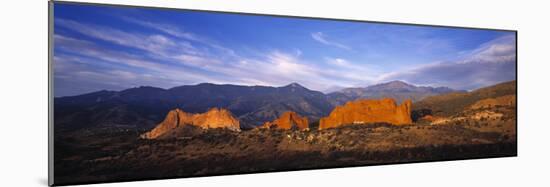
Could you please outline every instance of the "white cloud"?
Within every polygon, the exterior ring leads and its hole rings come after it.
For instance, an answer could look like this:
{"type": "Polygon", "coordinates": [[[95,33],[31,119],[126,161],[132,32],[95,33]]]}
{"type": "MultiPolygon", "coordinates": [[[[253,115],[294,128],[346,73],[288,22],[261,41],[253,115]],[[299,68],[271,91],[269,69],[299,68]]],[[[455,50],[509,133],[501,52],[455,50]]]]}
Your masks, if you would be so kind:
{"type": "Polygon", "coordinates": [[[183,41],[179,41],[177,42],[170,38],[161,34],[157,34],[147,35],[139,33],[133,33],[99,25],[76,22],[71,20],[61,19],[56,19],[56,24],[62,27],[78,32],[87,36],[131,48],[143,50],[152,54],[158,57],[168,57],[174,53],[188,53],[196,55],[199,55],[204,53],[187,42],[183,41]]]}
{"type": "Polygon", "coordinates": [[[339,58],[334,58],[336,59],[331,59],[330,58],[329,63],[339,66],[347,68],[353,68],[353,65],[348,62],[347,60],[339,58]]]}
{"type": "Polygon", "coordinates": [[[184,31],[178,27],[168,24],[156,23],[143,20],[139,20],[132,18],[125,17],[123,19],[129,22],[148,28],[160,31],[164,33],[178,38],[195,42],[208,46],[216,50],[219,50],[225,53],[226,55],[235,56],[235,52],[231,49],[222,46],[211,39],[200,35],[189,32],[184,31]]]}
{"type": "MultiPolygon", "coordinates": [[[[110,64],[110,68],[120,68],[121,65],[130,68],[138,69],[145,72],[150,72],[160,77],[166,77],[174,81],[182,83],[189,82],[196,80],[212,81],[216,78],[195,72],[188,68],[164,63],[158,63],[152,62],[139,56],[130,54],[120,51],[107,50],[93,43],[56,34],[54,36],[55,46],[71,54],[60,55],[56,54],[54,58],[55,60],[54,69],[58,69],[58,65],[62,67],[69,63],[74,62],[82,63],[86,60],[81,57],[87,57],[86,65],[97,66],[102,62],[110,64]]],[[[80,70],[83,70],[90,69],[90,67],[81,67],[80,70]]],[[[74,71],[80,71],[78,70],[71,70],[74,71]]],[[[113,79],[115,82],[117,79],[113,79]]]]}
{"type": "MultiPolygon", "coordinates": [[[[267,52],[255,52],[253,57],[245,57],[207,37],[184,31],[177,27],[169,25],[136,20],[131,22],[160,31],[154,34],[147,34],[124,31],[109,27],[75,22],[70,20],[56,19],[56,24],[90,37],[120,45],[127,48],[142,50],[145,53],[132,53],[125,50],[113,50],[87,40],[73,38],[58,34],[55,35],[55,46],[67,53],[55,55],[56,77],[69,81],[80,81],[87,84],[79,84],[80,90],[88,90],[92,87],[100,88],[124,89],[132,86],[147,85],[167,88],[175,86],[205,82],[224,84],[281,86],[293,82],[297,82],[313,90],[325,90],[337,87],[345,87],[396,79],[418,84],[433,83],[456,88],[468,88],[490,83],[511,76],[509,70],[516,70],[510,66],[510,60],[515,58],[515,49],[506,38],[494,41],[481,46],[476,50],[468,52],[468,57],[456,62],[448,63],[437,63],[411,68],[406,71],[394,72],[383,74],[371,65],[354,63],[343,58],[326,58],[326,63],[311,63],[303,58],[301,49],[294,49],[289,52],[275,50],[267,52]],[[97,68],[102,63],[111,69],[97,68]],[[496,65],[479,65],[488,62],[496,65]]],[[[313,39],[324,44],[344,49],[351,50],[351,48],[342,44],[329,41],[324,33],[318,32],[311,34],[313,39]]]]}
{"type": "MultiPolygon", "coordinates": [[[[328,70],[334,70],[334,74],[340,74],[341,77],[345,77],[350,80],[348,85],[351,86],[363,85],[374,82],[381,73],[379,69],[371,65],[364,63],[363,64],[353,63],[345,59],[341,58],[325,58],[327,63],[332,67],[328,70]]],[[[341,85],[333,85],[336,86],[343,86],[341,85]]]]}
{"type": "MultiPolygon", "coordinates": [[[[349,79],[348,75],[328,70],[323,70],[310,64],[304,63],[299,58],[301,51],[296,49],[295,55],[274,51],[264,54],[257,54],[258,58],[245,58],[239,56],[232,51],[212,41],[208,41],[206,51],[218,50],[221,54],[209,54],[205,51],[200,51],[195,48],[183,51],[169,50],[175,48],[182,48],[178,41],[182,40],[170,40],[165,36],[158,34],[148,36],[137,33],[131,33],[105,27],[78,23],[68,20],[63,20],[60,24],[81,33],[96,38],[133,48],[142,49],[154,54],[151,58],[167,62],[176,62],[171,66],[161,63],[153,63],[140,57],[121,52],[101,50],[99,46],[87,41],[73,39],[62,42],[60,46],[68,50],[78,50],[78,54],[111,62],[119,63],[149,71],[165,75],[185,75],[171,78],[182,78],[188,82],[197,82],[225,83],[251,85],[260,84],[271,86],[285,85],[291,82],[299,82],[313,89],[328,87],[331,83],[336,84],[335,80],[344,79],[349,79]],[[188,69],[176,65],[183,65],[208,71],[203,73],[193,72],[188,69]],[[109,32],[116,33],[116,38],[100,33],[109,32]],[[147,38],[144,40],[136,40],[136,38],[147,38]],[[148,43],[146,45],[140,42],[148,43]]],[[[162,24],[161,31],[172,35],[188,39],[191,35],[197,38],[205,38],[189,33],[183,34],[174,27],[162,24]]],[[[156,24],[142,21],[141,25],[152,27],[156,24]]],[[[58,38],[68,40],[65,36],[58,35],[58,38]]]]}
{"type": "Polygon", "coordinates": [[[323,91],[335,86],[351,86],[360,83],[369,82],[372,77],[366,72],[359,69],[349,69],[329,68],[306,61],[296,54],[292,53],[286,53],[278,51],[273,51],[266,54],[260,59],[248,59],[244,60],[239,63],[232,63],[231,69],[232,73],[228,73],[240,77],[246,77],[248,80],[253,79],[265,83],[264,85],[277,86],[285,85],[293,82],[297,82],[311,89],[323,91]]]}
{"type": "Polygon", "coordinates": [[[461,63],[504,63],[516,60],[516,56],[515,35],[508,35],[496,39],[486,43],[470,53],[471,58],[467,58],[461,63]]]}
{"type": "Polygon", "coordinates": [[[312,33],[311,36],[313,39],[323,44],[336,47],[347,50],[351,50],[352,48],[343,44],[331,41],[329,41],[326,39],[326,35],[321,32],[315,32],[317,33],[312,33]]]}
{"type": "MultiPolygon", "coordinates": [[[[120,51],[107,50],[91,42],[60,35],[54,35],[57,48],[88,58],[87,60],[71,55],[56,55],[56,66],[73,63],[97,64],[101,62],[113,63],[139,69],[148,73],[149,76],[137,76],[132,80],[119,78],[112,73],[99,71],[95,72],[84,66],[64,71],[76,72],[72,74],[55,73],[59,77],[79,77],[83,79],[75,79],[92,86],[99,82],[104,82],[104,88],[121,89],[128,87],[143,85],[149,85],[167,88],[184,84],[193,84],[203,82],[208,82],[222,84],[281,86],[293,82],[298,82],[311,89],[318,90],[324,90],[335,85],[350,85],[350,82],[365,79],[364,73],[343,72],[333,69],[326,69],[304,61],[298,54],[275,51],[263,54],[257,54],[260,58],[238,58],[224,63],[221,59],[185,54],[173,54],[158,58],[178,62],[173,64],[151,62],[143,57],[130,54],[120,51]],[[193,71],[180,65],[197,68],[208,71],[204,72],[193,71]],[[119,87],[114,86],[115,81],[119,87]],[[76,74],[81,71],[85,73],[76,74]]],[[[128,78],[133,76],[118,71],[120,75],[128,78]]],[[[157,38],[162,44],[163,38],[157,38]]]]}
{"type": "Polygon", "coordinates": [[[513,80],[516,78],[516,66],[515,37],[512,35],[507,35],[484,44],[468,53],[465,57],[459,60],[450,62],[440,62],[412,67],[402,71],[387,73],[379,77],[378,82],[382,82],[394,80],[404,80],[416,84],[438,86],[448,86],[452,88],[470,90],[495,84],[501,82],[513,80]]]}
{"type": "Polygon", "coordinates": [[[141,26],[157,30],[176,37],[185,39],[189,40],[203,43],[207,43],[206,39],[193,33],[189,32],[185,32],[180,29],[177,27],[170,25],[166,24],[156,23],[148,21],[140,20],[128,17],[124,17],[123,19],[129,22],[134,23],[141,26]]]}
{"type": "MultiPolygon", "coordinates": [[[[184,64],[193,67],[209,67],[213,65],[208,63],[220,62],[211,57],[209,53],[213,50],[224,50],[216,58],[224,58],[224,54],[231,55],[235,54],[230,50],[226,49],[214,43],[205,43],[211,48],[204,48],[200,49],[187,42],[184,40],[179,40],[159,34],[146,35],[138,33],[132,33],[108,27],[83,23],[79,23],[71,20],[60,19],[56,19],[56,23],[63,27],[73,30],[91,37],[121,45],[129,48],[133,48],[143,50],[150,53],[144,53],[154,60],[169,62],[175,62],[179,64],[184,64]]],[[[149,63],[133,60],[124,62],[134,62],[134,64],[128,64],[136,66],[134,65],[146,64],[146,66],[152,65],[149,63]]],[[[191,34],[180,33],[175,30],[169,32],[178,36],[190,36],[191,34]]],[[[83,40],[79,40],[82,42],[87,42],[89,46],[84,48],[90,49],[89,45],[91,42],[83,40]]],[[[162,25],[161,27],[171,28],[170,26],[162,25]]],[[[193,37],[197,42],[199,37],[193,37]]],[[[106,53],[110,53],[112,51],[103,51],[106,53]]],[[[95,51],[99,50],[97,46],[95,51]]],[[[191,37],[185,37],[188,39],[191,37]]]]}

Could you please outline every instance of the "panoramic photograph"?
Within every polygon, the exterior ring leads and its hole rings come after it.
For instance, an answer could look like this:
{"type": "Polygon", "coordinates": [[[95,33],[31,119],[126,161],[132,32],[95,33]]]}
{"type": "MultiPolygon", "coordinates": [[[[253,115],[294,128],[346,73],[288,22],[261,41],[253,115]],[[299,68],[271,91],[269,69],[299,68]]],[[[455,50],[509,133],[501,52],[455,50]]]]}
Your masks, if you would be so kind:
{"type": "Polygon", "coordinates": [[[206,176],[406,163],[517,156],[517,88],[516,35],[514,31],[290,17],[151,8],[64,3],[55,2],[50,23],[53,30],[50,36],[53,53],[51,64],[53,100],[53,149],[54,183],[58,185],[206,176]]]}

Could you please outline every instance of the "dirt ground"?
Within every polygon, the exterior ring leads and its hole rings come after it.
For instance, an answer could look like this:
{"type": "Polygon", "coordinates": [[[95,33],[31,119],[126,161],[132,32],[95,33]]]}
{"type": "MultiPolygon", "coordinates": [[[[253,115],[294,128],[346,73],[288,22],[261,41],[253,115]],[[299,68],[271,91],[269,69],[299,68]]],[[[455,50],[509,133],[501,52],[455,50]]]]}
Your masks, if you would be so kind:
{"type": "Polygon", "coordinates": [[[517,154],[515,119],[514,113],[503,111],[509,117],[499,118],[459,118],[437,125],[421,122],[406,126],[396,126],[385,124],[350,125],[334,129],[302,131],[263,129],[257,129],[239,132],[220,129],[202,130],[195,129],[192,135],[162,140],[146,140],[138,138],[142,132],[117,129],[104,129],[88,130],[69,133],[61,132],[56,135],[55,144],[55,184],[69,184],[103,182],[182,177],[259,172],[369,165],[491,157],[513,156],[517,154]]]}

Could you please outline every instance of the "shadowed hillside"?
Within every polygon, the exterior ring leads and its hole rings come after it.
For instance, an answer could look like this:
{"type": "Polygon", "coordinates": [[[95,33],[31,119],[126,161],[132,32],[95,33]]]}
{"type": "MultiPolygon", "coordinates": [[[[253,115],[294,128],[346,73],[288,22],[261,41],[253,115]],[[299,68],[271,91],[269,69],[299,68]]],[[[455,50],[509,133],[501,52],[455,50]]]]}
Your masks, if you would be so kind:
{"type": "Polygon", "coordinates": [[[258,86],[249,86],[203,83],[195,85],[187,85],[166,89],[147,86],[132,88],[120,91],[100,91],[81,95],[55,98],[54,103],[54,110],[56,130],[74,130],[91,128],[117,127],[132,130],[138,129],[142,130],[151,128],[156,124],[162,121],[166,113],[175,108],[179,108],[187,112],[196,113],[203,113],[214,107],[224,108],[230,111],[240,120],[241,129],[250,129],[261,125],[265,122],[274,120],[287,111],[293,111],[302,116],[306,117],[312,121],[316,121],[329,114],[334,107],[356,99],[365,98],[377,99],[384,98],[393,98],[399,103],[407,99],[418,100],[427,96],[451,92],[451,89],[444,87],[437,88],[417,86],[398,81],[394,81],[386,83],[375,85],[364,88],[348,88],[341,91],[328,94],[306,88],[299,84],[293,83],[280,87],[258,86]]]}
{"type": "Polygon", "coordinates": [[[247,129],[253,128],[262,124],[267,121],[272,121],[285,112],[290,110],[312,119],[318,119],[327,114],[333,107],[323,93],[316,91],[310,90],[296,83],[281,87],[255,86],[223,85],[204,83],[203,84],[182,86],[166,89],[151,87],[140,87],[117,91],[102,91],[75,96],[55,98],[54,102],[55,108],[54,112],[56,130],[76,130],[84,128],[93,128],[116,127],[131,129],[149,129],[162,120],[167,112],[175,108],[179,108],[187,112],[196,113],[202,113],[214,107],[225,108],[231,111],[241,122],[241,127],[247,129]]]}

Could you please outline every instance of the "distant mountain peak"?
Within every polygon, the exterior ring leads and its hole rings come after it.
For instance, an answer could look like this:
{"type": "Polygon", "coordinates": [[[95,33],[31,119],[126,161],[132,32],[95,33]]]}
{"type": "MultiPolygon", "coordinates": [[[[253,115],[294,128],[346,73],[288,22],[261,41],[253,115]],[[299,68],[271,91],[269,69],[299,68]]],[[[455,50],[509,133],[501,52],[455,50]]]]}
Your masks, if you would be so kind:
{"type": "Polygon", "coordinates": [[[121,91],[134,90],[164,90],[166,89],[150,86],[140,86],[138,87],[131,88],[124,90],[121,91]]]}
{"type": "Polygon", "coordinates": [[[332,97],[339,101],[335,104],[342,104],[349,100],[353,100],[361,98],[374,99],[380,98],[387,97],[393,98],[399,102],[409,99],[414,101],[418,101],[428,96],[436,95],[456,91],[447,87],[438,87],[436,88],[428,86],[418,86],[411,84],[405,82],[400,80],[395,80],[393,81],[376,84],[365,87],[346,88],[332,94],[332,97]]]}
{"type": "Polygon", "coordinates": [[[283,87],[287,87],[300,88],[305,88],[305,87],[295,82],[293,82],[283,87]]]}
{"type": "Polygon", "coordinates": [[[387,83],[383,83],[381,84],[394,85],[411,85],[403,81],[399,80],[393,80],[395,81],[385,82],[387,83]]]}
{"type": "Polygon", "coordinates": [[[217,85],[217,84],[205,82],[197,84],[197,86],[213,86],[217,85]]]}
{"type": "Polygon", "coordinates": [[[295,82],[294,82],[292,83],[291,83],[285,86],[281,87],[278,88],[281,88],[283,90],[290,90],[292,92],[301,91],[299,92],[305,91],[309,91],[309,89],[295,82]]]}
{"type": "Polygon", "coordinates": [[[395,81],[385,82],[387,83],[382,83],[366,87],[368,88],[381,87],[390,89],[403,88],[416,88],[416,86],[414,85],[409,84],[405,82],[398,80],[393,80],[395,81]]]}

